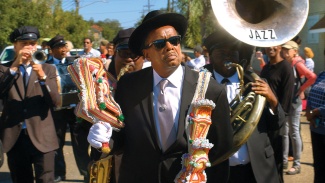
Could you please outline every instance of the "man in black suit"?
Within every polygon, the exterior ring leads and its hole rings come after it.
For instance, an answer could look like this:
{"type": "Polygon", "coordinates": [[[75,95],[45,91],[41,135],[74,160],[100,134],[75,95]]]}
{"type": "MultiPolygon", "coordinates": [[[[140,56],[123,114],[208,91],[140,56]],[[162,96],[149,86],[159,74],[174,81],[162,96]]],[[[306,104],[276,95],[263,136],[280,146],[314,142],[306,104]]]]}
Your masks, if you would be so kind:
{"type": "MultiPolygon", "coordinates": [[[[163,13],[160,11],[152,11],[147,14],[140,26],[135,29],[130,38],[129,43],[129,47],[136,55],[143,55],[146,59],[151,61],[152,66],[124,76],[119,80],[115,96],[115,100],[120,106],[125,117],[125,127],[119,132],[113,132],[112,139],[107,133],[107,126],[99,123],[93,125],[88,136],[88,140],[93,147],[100,148],[102,142],[108,142],[112,148],[112,153],[120,149],[124,152],[121,164],[119,176],[119,183],[135,183],[139,182],[162,183],[173,183],[177,174],[181,169],[181,156],[188,151],[188,141],[185,130],[185,119],[193,98],[199,75],[197,71],[192,70],[186,66],[181,65],[182,55],[180,42],[180,38],[185,36],[187,25],[187,21],[185,17],[179,14],[173,13],[163,13]],[[167,122],[172,128],[168,140],[162,140],[161,122],[158,118],[158,111],[171,107],[172,111],[165,116],[172,115],[172,119],[167,122]],[[158,83],[163,79],[168,79],[166,93],[169,104],[165,106],[167,108],[157,107],[158,95],[161,88],[158,83]]],[[[232,136],[232,130],[230,125],[229,106],[224,88],[214,81],[210,80],[206,92],[206,98],[212,100],[216,105],[211,115],[212,123],[208,132],[207,138],[214,146],[209,153],[209,159],[212,164],[218,158],[231,148],[232,136]]],[[[207,169],[207,180],[214,180],[218,173],[216,170],[217,165],[207,169]]]]}
{"type": "Polygon", "coordinates": [[[30,26],[23,26],[14,30],[9,37],[14,46],[16,55],[14,61],[8,63],[6,66],[0,64],[0,97],[4,103],[4,108],[2,112],[0,123],[0,137],[3,144],[3,150],[7,153],[8,161],[12,182],[23,183],[44,182],[54,182],[54,160],[55,150],[59,147],[52,116],[51,109],[59,103],[59,98],[58,87],[56,81],[56,68],[49,64],[38,64],[32,60],[33,52],[37,50],[37,41],[40,36],[38,28],[30,26]]]}
{"type": "MultiPolygon", "coordinates": [[[[269,132],[279,130],[284,123],[285,117],[283,109],[267,83],[261,79],[255,79],[250,75],[248,70],[246,70],[244,79],[245,83],[252,82],[252,91],[265,97],[267,103],[257,126],[250,137],[248,139],[247,143],[243,144],[235,154],[229,158],[230,168],[230,174],[228,182],[233,183],[260,182],[258,183],[273,182],[271,183],[279,182],[273,150],[268,135],[269,132]]],[[[226,67],[225,64],[228,62],[239,64],[241,59],[249,59],[249,54],[241,52],[244,50],[248,51],[248,45],[241,43],[220,27],[213,33],[207,37],[204,44],[209,51],[210,59],[211,64],[205,66],[209,71],[213,73],[213,77],[217,80],[218,83],[224,83],[221,81],[227,81],[225,84],[229,102],[234,98],[238,91],[240,81],[235,67],[231,68],[226,67]]]]}
{"type": "MultiPolygon", "coordinates": [[[[55,182],[59,182],[65,180],[66,174],[66,166],[63,151],[63,147],[65,143],[65,136],[68,126],[69,126],[72,144],[74,153],[76,157],[77,166],[79,161],[85,161],[78,156],[80,154],[78,150],[75,146],[77,145],[76,141],[73,135],[73,131],[75,126],[76,121],[76,117],[74,111],[73,102],[71,106],[61,106],[61,108],[57,108],[52,112],[58,138],[59,142],[59,149],[57,149],[55,157],[55,182]]],[[[50,64],[54,64],[57,69],[58,73],[57,79],[59,85],[61,89],[60,93],[69,93],[68,89],[69,90],[77,90],[77,88],[71,80],[70,75],[65,75],[68,73],[67,68],[68,64],[73,62],[74,58],[72,57],[67,57],[67,46],[63,36],[57,35],[50,40],[47,44],[51,48],[52,52],[52,56],[45,62],[50,64]]],[[[76,100],[74,104],[77,104],[78,100],[76,100]]],[[[62,103],[66,103],[63,100],[62,103]]],[[[87,141],[83,142],[87,144],[87,141]]]]}

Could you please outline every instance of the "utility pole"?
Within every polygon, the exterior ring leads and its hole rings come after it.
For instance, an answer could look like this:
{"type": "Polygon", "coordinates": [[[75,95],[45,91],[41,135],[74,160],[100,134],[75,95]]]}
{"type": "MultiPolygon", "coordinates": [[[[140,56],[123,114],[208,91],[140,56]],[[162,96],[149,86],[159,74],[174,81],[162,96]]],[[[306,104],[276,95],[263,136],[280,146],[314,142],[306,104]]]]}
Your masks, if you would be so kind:
{"type": "Polygon", "coordinates": [[[171,12],[171,9],[170,0],[168,0],[167,5],[167,12],[171,12]]]}
{"type": "Polygon", "coordinates": [[[76,7],[76,11],[77,15],[79,14],[80,2],[80,0],[75,0],[76,7]]]}
{"type": "Polygon", "coordinates": [[[146,7],[148,7],[148,12],[152,11],[150,9],[150,7],[154,5],[150,5],[150,0],[148,0],[148,5],[143,6],[146,7]]]}

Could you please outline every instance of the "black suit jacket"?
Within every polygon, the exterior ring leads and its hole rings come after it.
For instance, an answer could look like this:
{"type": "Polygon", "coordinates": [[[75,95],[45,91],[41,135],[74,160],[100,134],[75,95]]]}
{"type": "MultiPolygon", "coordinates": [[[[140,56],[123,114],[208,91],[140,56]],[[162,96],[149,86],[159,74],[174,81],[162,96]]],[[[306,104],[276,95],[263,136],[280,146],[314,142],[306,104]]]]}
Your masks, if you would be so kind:
{"type": "Polygon", "coordinates": [[[14,145],[20,134],[22,127],[22,122],[26,122],[28,134],[34,146],[41,152],[49,152],[58,148],[58,142],[50,109],[59,102],[59,95],[56,80],[56,68],[48,64],[43,64],[42,67],[47,77],[45,85],[41,85],[38,81],[37,75],[33,70],[31,73],[26,91],[24,87],[23,78],[18,70],[14,77],[10,72],[9,66],[13,63],[11,62],[5,66],[0,64],[0,98],[3,99],[4,105],[3,111],[0,122],[0,135],[3,145],[4,152],[8,152],[14,145]]]}
{"type": "MultiPolygon", "coordinates": [[[[191,70],[185,65],[185,73],[182,90],[179,123],[177,135],[177,140],[163,153],[159,146],[159,140],[156,129],[154,120],[153,103],[153,69],[151,67],[123,76],[118,83],[115,99],[120,105],[125,117],[125,127],[119,132],[114,132],[110,143],[115,149],[123,149],[124,155],[121,163],[119,183],[137,183],[141,182],[160,183],[173,183],[176,176],[181,169],[181,156],[188,151],[185,129],[185,119],[196,89],[198,77],[198,72],[191,70]]],[[[230,149],[232,142],[232,130],[230,124],[229,105],[227,99],[225,89],[214,81],[210,80],[206,94],[206,98],[215,101],[216,107],[212,113],[212,122],[207,137],[214,146],[210,151],[209,156],[211,163],[230,149]]],[[[208,181],[213,180],[216,175],[215,167],[210,167],[212,174],[208,173],[208,181]]]]}
{"type": "MultiPolygon", "coordinates": [[[[264,110],[257,126],[248,140],[247,143],[248,150],[252,168],[257,182],[260,183],[270,182],[274,183],[279,182],[278,174],[274,157],[274,152],[269,139],[268,133],[274,131],[278,131],[283,125],[285,121],[285,114],[280,104],[277,107],[277,115],[272,115],[269,108],[266,103],[264,110]]],[[[246,72],[244,77],[245,83],[254,80],[250,76],[248,72],[246,72]]],[[[209,71],[213,73],[213,68],[211,64],[205,66],[209,71]]],[[[229,175],[232,176],[237,176],[235,175],[229,175]]]]}

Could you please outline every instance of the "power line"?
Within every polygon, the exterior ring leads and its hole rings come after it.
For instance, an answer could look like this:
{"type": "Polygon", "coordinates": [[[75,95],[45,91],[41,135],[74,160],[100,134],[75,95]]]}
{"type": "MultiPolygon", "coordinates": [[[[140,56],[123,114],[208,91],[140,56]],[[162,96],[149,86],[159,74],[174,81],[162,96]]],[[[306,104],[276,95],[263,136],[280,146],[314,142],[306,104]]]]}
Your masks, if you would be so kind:
{"type": "Polygon", "coordinates": [[[63,10],[68,10],[75,9],[75,4],[74,0],[69,1],[71,2],[65,1],[61,4],[63,5],[61,5],[63,10]]]}
{"type": "Polygon", "coordinates": [[[133,11],[123,11],[109,12],[105,12],[91,13],[86,13],[89,14],[101,14],[114,13],[129,13],[138,12],[142,10],[135,10],[133,11]]]}
{"type": "Polygon", "coordinates": [[[148,8],[148,10],[146,11],[150,12],[150,10],[151,12],[150,7],[155,6],[150,4],[150,0],[148,0],[148,4],[143,6],[148,8]]]}

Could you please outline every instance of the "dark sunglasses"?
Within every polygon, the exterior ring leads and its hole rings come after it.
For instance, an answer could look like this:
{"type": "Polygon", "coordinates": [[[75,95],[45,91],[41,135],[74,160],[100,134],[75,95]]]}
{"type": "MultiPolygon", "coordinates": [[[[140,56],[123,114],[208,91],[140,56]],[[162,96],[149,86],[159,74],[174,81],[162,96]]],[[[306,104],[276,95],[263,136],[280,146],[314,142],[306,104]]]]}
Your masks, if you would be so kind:
{"type": "Polygon", "coordinates": [[[140,57],[139,56],[129,51],[129,49],[117,49],[117,52],[120,57],[126,59],[126,58],[130,58],[134,60],[138,60],[136,59],[140,57]]]}
{"type": "Polygon", "coordinates": [[[149,48],[153,45],[154,45],[156,49],[161,49],[165,47],[167,42],[168,42],[174,46],[176,46],[180,43],[181,39],[181,36],[179,35],[177,36],[173,36],[167,39],[159,39],[154,41],[150,43],[146,46],[145,47],[144,49],[148,49],[149,48]]]}

